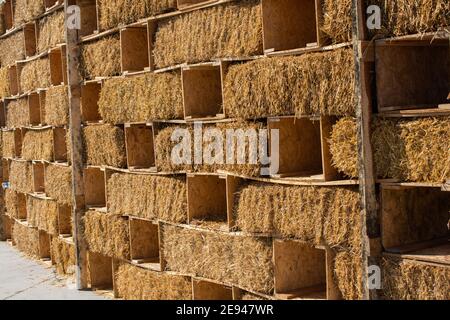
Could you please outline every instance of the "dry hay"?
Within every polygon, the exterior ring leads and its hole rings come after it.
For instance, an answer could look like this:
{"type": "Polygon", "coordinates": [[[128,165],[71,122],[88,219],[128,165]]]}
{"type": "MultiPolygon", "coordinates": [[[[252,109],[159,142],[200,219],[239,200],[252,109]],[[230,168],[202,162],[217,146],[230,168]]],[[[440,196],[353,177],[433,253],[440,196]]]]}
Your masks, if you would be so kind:
{"type": "Polygon", "coordinates": [[[3,67],[9,66],[15,64],[16,61],[21,60],[25,58],[24,41],[24,36],[23,32],[17,32],[12,35],[0,40],[0,65],[3,67]]]}
{"type": "Polygon", "coordinates": [[[443,29],[449,30],[450,22],[450,6],[448,0],[418,0],[414,1],[406,0],[389,1],[383,0],[372,0],[368,3],[372,5],[377,5],[381,7],[382,25],[382,30],[377,30],[377,33],[386,36],[397,36],[435,31],[443,29]]]}
{"type": "Polygon", "coordinates": [[[100,98],[98,102],[100,115],[104,121],[115,124],[122,124],[128,122],[143,122],[155,120],[172,119],[178,119],[183,118],[183,107],[181,77],[179,72],[169,72],[157,74],[147,74],[139,76],[122,78],[116,78],[105,81],[100,94],[100,98]]]}
{"type": "Polygon", "coordinates": [[[154,51],[155,63],[157,67],[161,68],[186,62],[191,63],[210,60],[214,58],[229,57],[242,57],[262,54],[262,14],[259,0],[244,0],[238,2],[195,11],[168,19],[160,22],[155,36],[154,51]]]}
{"type": "Polygon", "coordinates": [[[372,141],[374,149],[374,158],[376,170],[379,177],[384,178],[392,178],[404,181],[427,182],[435,182],[440,183],[446,181],[450,176],[450,118],[420,118],[412,120],[377,120],[373,130],[373,136],[372,141]]]}
{"type": "Polygon", "coordinates": [[[275,116],[295,114],[297,116],[316,114],[329,115],[351,115],[355,114],[354,73],[354,63],[352,49],[340,49],[328,52],[307,54],[295,57],[266,58],[240,64],[232,65],[226,75],[224,82],[224,108],[230,117],[234,117],[242,119],[254,119],[275,116]]]}
{"type": "Polygon", "coordinates": [[[54,199],[61,204],[72,205],[72,180],[71,176],[72,174],[71,167],[50,164],[46,167],[45,172],[45,188],[46,194],[50,197],[54,199]]]}
{"type": "Polygon", "coordinates": [[[175,271],[190,275],[203,277],[236,285],[254,291],[269,294],[273,292],[274,284],[273,266],[272,257],[273,253],[271,239],[240,236],[211,232],[204,232],[164,224],[162,234],[162,254],[165,260],[167,270],[175,271]]]}
{"type": "Polygon", "coordinates": [[[75,246],[57,237],[53,237],[51,243],[51,255],[53,263],[55,264],[57,273],[61,275],[70,275],[74,274],[75,270],[76,263],[75,256],[75,246]]]}
{"type": "Polygon", "coordinates": [[[22,151],[22,157],[27,160],[40,160],[53,161],[53,132],[52,127],[48,129],[40,130],[27,130],[23,136],[22,151]]]}
{"type": "Polygon", "coordinates": [[[124,129],[110,125],[91,125],[83,128],[84,147],[86,164],[91,165],[106,165],[120,168],[126,166],[126,157],[125,144],[124,129]]]}
{"type": "Polygon", "coordinates": [[[109,36],[97,41],[84,45],[82,49],[82,58],[84,74],[84,78],[107,77],[117,75],[121,73],[121,63],[120,59],[121,55],[120,50],[120,40],[118,36],[109,36]]]}
{"type": "Polygon", "coordinates": [[[15,191],[8,188],[9,189],[5,189],[4,196],[6,215],[12,218],[19,219],[20,217],[20,212],[24,212],[26,209],[25,204],[26,206],[26,203],[19,200],[19,193],[15,191]]]}
{"type": "Polygon", "coordinates": [[[17,27],[21,25],[26,22],[30,21],[35,18],[41,14],[45,12],[44,2],[39,0],[15,0],[14,9],[14,26],[17,27]]]}
{"type": "Polygon", "coordinates": [[[340,188],[289,186],[277,185],[255,182],[243,183],[235,195],[235,201],[233,213],[235,217],[235,228],[247,232],[272,234],[286,238],[295,238],[317,245],[325,243],[331,247],[337,246],[351,248],[357,248],[361,246],[361,235],[360,198],[357,188],[344,187],[340,188]]]}
{"type": "Polygon", "coordinates": [[[398,300],[450,300],[450,293],[448,285],[450,277],[450,268],[446,266],[431,265],[410,260],[403,260],[393,257],[389,257],[385,256],[382,260],[383,286],[383,294],[385,299],[398,300]]]}
{"type": "Polygon", "coordinates": [[[15,154],[15,148],[14,131],[2,131],[2,153],[3,157],[8,158],[13,158],[15,154]]]}
{"type": "Polygon", "coordinates": [[[65,18],[63,9],[50,15],[46,17],[39,21],[39,31],[37,43],[37,51],[42,52],[57,45],[65,42],[65,24],[64,20],[65,18]]]}
{"type": "Polygon", "coordinates": [[[8,101],[6,105],[6,125],[9,129],[21,127],[29,125],[30,119],[29,110],[28,97],[8,101]]]}
{"type": "Polygon", "coordinates": [[[161,13],[169,11],[176,8],[176,0],[100,0],[98,3],[98,10],[100,15],[99,24],[100,31],[114,28],[120,25],[126,25],[138,21],[139,19],[149,17],[161,13]]]}
{"type": "Polygon", "coordinates": [[[11,186],[10,186],[12,190],[23,193],[32,193],[33,187],[32,171],[32,167],[30,162],[20,161],[12,161],[10,167],[9,178],[11,186]]]}
{"type": "MultiPolygon", "coordinates": [[[[257,150],[253,150],[249,147],[248,138],[246,138],[245,149],[245,164],[226,164],[226,136],[227,130],[235,130],[242,129],[244,133],[251,129],[261,130],[266,128],[266,124],[259,122],[252,122],[238,121],[236,122],[220,123],[216,125],[203,125],[203,134],[208,129],[217,129],[224,139],[223,159],[224,164],[210,164],[206,163],[205,158],[208,148],[214,137],[209,142],[205,135],[202,146],[203,150],[203,164],[177,164],[172,161],[172,149],[183,140],[182,138],[173,141],[172,138],[175,130],[188,130],[191,136],[192,147],[191,152],[193,161],[195,152],[194,139],[194,131],[192,126],[169,126],[158,129],[154,143],[155,151],[155,160],[158,171],[167,172],[189,171],[202,172],[214,172],[220,169],[241,174],[247,176],[259,176],[261,168],[260,156],[257,150]],[[257,159],[256,164],[249,163],[253,155],[257,159]]],[[[210,151],[211,159],[218,155],[215,150],[210,151]]],[[[237,163],[238,148],[236,146],[234,156],[237,163]]],[[[237,139],[234,139],[236,145],[237,139]]]]}
{"type": "Polygon", "coordinates": [[[62,85],[49,88],[46,92],[45,99],[45,103],[44,110],[45,108],[44,117],[44,122],[49,125],[58,126],[62,126],[68,124],[69,120],[69,110],[68,91],[66,86],[62,85]]]}
{"type": "Polygon", "coordinates": [[[13,239],[17,249],[27,255],[36,258],[40,258],[39,237],[39,231],[35,228],[28,227],[16,221],[13,228],[13,239]]]}
{"type": "Polygon", "coordinates": [[[329,139],[330,150],[332,157],[332,165],[347,176],[353,178],[358,177],[358,163],[357,134],[355,126],[356,122],[354,118],[347,117],[341,119],[333,126],[330,141],[329,139]]]}
{"type": "Polygon", "coordinates": [[[48,58],[42,58],[28,62],[24,65],[20,75],[20,85],[22,92],[26,92],[33,91],[40,88],[45,88],[49,87],[51,83],[50,72],[50,64],[48,58]]]}
{"type": "Polygon", "coordinates": [[[12,221],[8,216],[0,214],[0,241],[5,241],[9,239],[11,239],[12,223],[12,221]]]}
{"type": "Polygon", "coordinates": [[[107,183],[107,206],[110,213],[121,215],[125,214],[146,219],[160,219],[165,221],[181,223],[186,222],[187,212],[187,198],[186,181],[184,176],[177,177],[175,176],[171,177],[161,176],[114,173],[109,179],[107,183]]]}
{"type": "Polygon", "coordinates": [[[49,199],[39,198],[31,196],[27,196],[27,220],[30,225],[46,232],[52,235],[58,235],[58,207],[56,201],[49,199]]]}
{"type": "Polygon", "coordinates": [[[332,43],[337,43],[348,42],[352,40],[352,0],[322,0],[322,7],[323,15],[321,21],[321,29],[325,36],[330,39],[332,43]]]}
{"type": "Polygon", "coordinates": [[[333,275],[337,286],[341,293],[343,298],[347,300],[361,300],[364,294],[363,289],[364,285],[363,280],[363,262],[361,253],[345,251],[336,252],[336,254],[333,264],[333,268],[334,270],[333,275]]]}
{"type": "Polygon", "coordinates": [[[127,300],[192,300],[192,285],[190,279],[186,277],[157,272],[144,269],[125,263],[120,263],[114,274],[114,282],[118,297],[127,300]]]}
{"type": "Polygon", "coordinates": [[[9,70],[7,67],[3,67],[5,68],[0,68],[0,99],[2,99],[11,95],[9,84],[10,83],[9,70]]]}
{"type": "Polygon", "coordinates": [[[128,220],[120,216],[89,210],[84,217],[84,232],[86,241],[88,245],[89,251],[111,257],[129,260],[130,258],[130,246],[129,237],[128,220]]]}
{"type": "Polygon", "coordinates": [[[261,296],[259,296],[255,294],[247,292],[245,292],[241,297],[240,301],[241,300],[246,301],[254,301],[263,300],[267,300],[267,299],[261,296]]]}

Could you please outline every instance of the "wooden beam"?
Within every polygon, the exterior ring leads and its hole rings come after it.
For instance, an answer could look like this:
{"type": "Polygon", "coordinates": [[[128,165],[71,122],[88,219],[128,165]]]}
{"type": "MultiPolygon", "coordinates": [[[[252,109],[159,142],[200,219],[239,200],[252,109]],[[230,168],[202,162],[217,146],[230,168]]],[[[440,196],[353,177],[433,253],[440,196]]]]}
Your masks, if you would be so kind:
{"type": "Polygon", "coordinates": [[[371,143],[371,131],[372,103],[370,79],[368,79],[370,63],[366,61],[365,53],[366,47],[364,44],[365,36],[364,12],[365,6],[362,0],[352,0],[353,34],[353,45],[355,60],[355,89],[357,102],[356,111],[358,127],[359,174],[361,199],[362,239],[361,250],[363,263],[362,280],[363,300],[377,299],[376,290],[369,290],[367,285],[368,281],[368,265],[377,264],[370,256],[370,243],[369,239],[379,237],[379,227],[373,159],[373,153],[371,143]]]}
{"type": "MultiPolygon", "coordinates": [[[[81,86],[82,80],[77,69],[80,64],[79,30],[67,28],[67,22],[66,24],[66,42],[67,48],[66,52],[67,60],[67,75],[69,90],[69,97],[70,119],[69,124],[71,154],[72,174],[73,209],[74,237],[76,260],[76,277],[77,287],[79,290],[88,288],[87,265],[87,254],[86,245],[83,234],[82,219],[85,212],[85,200],[83,179],[82,140],[82,126],[81,109],[81,86]]],[[[67,8],[74,2],[69,0],[65,0],[64,4],[66,15],[66,22],[70,15],[67,8]]]]}

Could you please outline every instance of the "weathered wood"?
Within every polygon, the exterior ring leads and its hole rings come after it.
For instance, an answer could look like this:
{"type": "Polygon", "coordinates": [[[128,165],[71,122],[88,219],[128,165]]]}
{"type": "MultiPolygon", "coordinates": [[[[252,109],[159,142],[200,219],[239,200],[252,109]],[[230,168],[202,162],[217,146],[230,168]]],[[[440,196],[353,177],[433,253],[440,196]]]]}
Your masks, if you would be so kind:
{"type": "MultiPolygon", "coordinates": [[[[71,159],[72,167],[72,177],[73,205],[72,212],[74,224],[73,230],[74,234],[76,265],[76,280],[78,289],[85,289],[88,287],[86,243],[83,234],[83,228],[82,221],[85,211],[85,200],[83,178],[83,170],[82,151],[83,151],[81,126],[82,122],[81,113],[81,81],[77,66],[81,65],[80,57],[79,36],[79,30],[67,28],[66,22],[66,37],[67,75],[69,89],[69,96],[70,118],[69,124],[70,132],[71,159]]],[[[66,21],[69,19],[68,7],[73,4],[73,1],[65,0],[64,4],[66,16],[66,21]]]]}

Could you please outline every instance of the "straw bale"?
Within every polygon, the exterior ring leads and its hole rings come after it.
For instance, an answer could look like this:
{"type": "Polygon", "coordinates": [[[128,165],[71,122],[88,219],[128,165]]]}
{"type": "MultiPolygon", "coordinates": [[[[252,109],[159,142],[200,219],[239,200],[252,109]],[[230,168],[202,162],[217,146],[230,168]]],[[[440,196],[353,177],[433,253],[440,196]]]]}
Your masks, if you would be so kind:
{"type": "Polygon", "coordinates": [[[104,121],[115,124],[122,124],[128,122],[143,122],[157,120],[166,120],[183,118],[183,106],[181,82],[181,77],[179,72],[168,72],[157,74],[148,74],[132,77],[120,78],[116,78],[105,81],[100,94],[99,104],[99,112],[104,121]]]}
{"type": "Polygon", "coordinates": [[[27,220],[30,225],[46,232],[52,235],[58,235],[58,207],[56,201],[50,199],[46,199],[38,198],[31,196],[27,196],[27,220]]]}
{"type": "Polygon", "coordinates": [[[322,8],[321,29],[325,36],[330,39],[333,44],[338,43],[348,42],[352,40],[352,0],[341,0],[337,1],[333,0],[323,0],[322,4],[322,8]]]}
{"type": "Polygon", "coordinates": [[[23,138],[22,149],[22,157],[27,160],[40,160],[53,161],[53,131],[50,127],[49,129],[39,130],[27,130],[23,138]]]}
{"type": "Polygon", "coordinates": [[[0,40],[0,65],[3,67],[9,66],[15,64],[16,61],[21,60],[25,58],[24,39],[23,32],[17,32],[5,38],[0,40]]]}
{"type": "Polygon", "coordinates": [[[76,261],[75,258],[75,246],[67,242],[62,239],[57,237],[53,237],[51,243],[51,253],[52,259],[55,264],[57,273],[61,275],[73,275],[75,272],[76,261]]]}
{"type": "Polygon", "coordinates": [[[19,199],[19,193],[13,190],[8,188],[9,189],[5,189],[4,195],[4,199],[6,211],[6,215],[12,218],[16,218],[18,219],[20,217],[19,212],[23,210],[25,205],[25,204],[20,202],[19,199]]]}
{"type": "Polygon", "coordinates": [[[44,107],[45,111],[44,122],[49,125],[58,126],[62,126],[68,124],[69,120],[69,110],[68,91],[66,86],[62,85],[49,88],[46,92],[45,101],[45,105],[44,107]]]}
{"type": "Polygon", "coordinates": [[[72,190],[71,167],[50,164],[46,167],[45,172],[45,190],[47,195],[52,198],[56,200],[59,204],[72,205],[72,190]]]}
{"type": "Polygon", "coordinates": [[[130,258],[130,248],[128,222],[126,219],[119,216],[90,210],[84,215],[84,224],[85,238],[89,248],[89,251],[111,257],[129,260],[130,258]]]}
{"type": "Polygon", "coordinates": [[[147,219],[160,219],[166,221],[181,223],[186,222],[187,212],[187,198],[186,181],[184,176],[161,176],[114,173],[109,179],[107,183],[107,206],[110,213],[121,215],[126,214],[137,217],[147,219]]]}
{"type": "Polygon", "coordinates": [[[126,166],[125,138],[123,129],[110,125],[91,125],[93,126],[88,126],[83,129],[84,146],[86,163],[89,165],[105,165],[122,168],[126,166]]]}
{"type": "Polygon", "coordinates": [[[343,298],[347,300],[361,300],[363,297],[363,267],[362,255],[357,252],[341,251],[336,253],[333,267],[334,271],[333,275],[336,282],[337,286],[341,293],[343,298]]]}
{"type": "Polygon", "coordinates": [[[154,51],[155,63],[157,67],[161,68],[182,63],[191,63],[210,60],[214,58],[227,57],[244,57],[262,54],[262,14],[259,0],[244,0],[232,3],[195,11],[164,20],[160,22],[155,36],[154,51]]]}
{"type": "Polygon", "coordinates": [[[100,30],[104,30],[111,29],[120,25],[126,25],[138,21],[139,19],[170,11],[176,8],[176,0],[100,0],[98,3],[98,9],[100,14],[99,25],[100,30]]]}
{"type": "Polygon", "coordinates": [[[54,13],[44,18],[39,21],[39,31],[37,43],[37,51],[42,52],[46,50],[54,47],[57,45],[65,42],[65,18],[64,11],[62,10],[54,13]]]}
{"type": "Polygon", "coordinates": [[[157,272],[144,269],[125,263],[120,263],[114,275],[114,283],[119,297],[126,300],[192,300],[192,286],[191,282],[188,278],[181,276],[171,275],[164,273],[157,272]]]}
{"type": "Polygon", "coordinates": [[[211,232],[206,232],[168,225],[164,225],[162,233],[162,248],[167,270],[176,271],[182,273],[235,284],[242,288],[264,293],[271,293],[274,287],[273,280],[273,267],[272,257],[273,253],[271,239],[240,236],[211,232]]]}
{"type": "Polygon", "coordinates": [[[27,97],[18,99],[12,100],[7,103],[6,112],[6,126],[11,129],[25,126],[29,125],[29,112],[28,101],[27,97]]]}
{"type": "Polygon", "coordinates": [[[32,193],[32,188],[33,184],[31,163],[23,161],[12,161],[10,167],[9,178],[12,190],[23,193],[32,193]]]}
{"type": "Polygon", "coordinates": [[[21,91],[26,92],[33,91],[40,88],[45,88],[49,87],[51,82],[50,77],[50,64],[48,58],[42,58],[28,62],[24,65],[20,75],[20,81],[21,91]]]}
{"type": "Polygon", "coordinates": [[[289,57],[267,58],[239,64],[232,65],[226,75],[224,83],[224,107],[231,117],[243,119],[256,119],[270,116],[293,115],[300,116],[313,114],[332,115],[353,115],[355,111],[354,76],[354,66],[353,53],[351,49],[341,49],[328,52],[307,54],[296,57],[289,57]]]}
{"type": "Polygon", "coordinates": [[[16,221],[13,228],[13,238],[17,249],[22,252],[26,255],[35,258],[39,258],[40,254],[39,241],[39,231],[35,228],[28,227],[16,221]]]}
{"type": "Polygon", "coordinates": [[[332,165],[347,176],[353,178],[358,177],[358,160],[357,137],[355,125],[357,119],[353,118],[347,117],[339,120],[333,127],[329,143],[332,156],[332,165]]]}
{"type": "Polygon", "coordinates": [[[118,75],[121,71],[120,50],[120,40],[118,36],[109,36],[97,41],[84,45],[82,49],[82,58],[84,74],[84,78],[106,77],[118,75]]]}
{"type": "Polygon", "coordinates": [[[45,11],[44,2],[39,0],[15,0],[14,7],[14,26],[18,27],[24,23],[30,21],[35,18],[41,14],[45,11]]]}
{"type": "Polygon", "coordinates": [[[13,158],[15,153],[15,148],[14,131],[3,131],[2,134],[2,153],[3,157],[9,158],[13,158]]]}
{"type": "Polygon", "coordinates": [[[385,299],[394,300],[450,300],[450,294],[448,286],[450,276],[450,268],[447,266],[432,265],[410,260],[404,260],[393,257],[389,257],[385,256],[382,260],[383,284],[383,294],[385,299]]]}
{"type": "Polygon", "coordinates": [[[0,99],[2,99],[11,95],[9,84],[10,82],[9,73],[9,69],[6,67],[2,67],[4,68],[0,68],[0,99]]]}

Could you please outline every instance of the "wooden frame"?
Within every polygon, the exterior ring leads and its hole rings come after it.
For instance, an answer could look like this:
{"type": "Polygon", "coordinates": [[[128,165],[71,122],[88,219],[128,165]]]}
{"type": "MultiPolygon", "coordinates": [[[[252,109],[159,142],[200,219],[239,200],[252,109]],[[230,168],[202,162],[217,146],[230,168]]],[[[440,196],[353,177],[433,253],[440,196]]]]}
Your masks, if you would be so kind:
{"type": "Polygon", "coordinates": [[[81,24],[81,28],[79,31],[79,36],[82,37],[90,35],[99,32],[98,11],[97,4],[97,0],[75,0],[76,5],[80,6],[81,24]]]}
{"type": "Polygon", "coordinates": [[[262,0],[263,30],[263,36],[264,52],[269,53],[279,51],[284,51],[298,49],[320,47],[324,45],[323,37],[320,29],[320,25],[322,2],[321,0],[262,0]]]}
{"type": "Polygon", "coordinates": [[[37,23],[39,22],[31,22],[29,23],[28,23],[23,26],[24,42],[24,49],[26,58],[28,58],[34,56],[37,52],[37,23]]]}
{"type": "Polygon", "coordinates": [[[61,0],[44,0],[44,5],[46,10],[48,10],[53,8],[61,4],[60,1],[61,0]]]}
{"type": "Polygon", "coordinates": [[[90,283],[90,287],[95,290],[113,290],[113,269],[112,258],[104,256],[98,253],[88,252],[88,264],[90,283]]]}
{"type": "Polygon", "coordinates": [[[45,166],[46,166],[44,162],[40,162],[34,161],[32,163],[33,191],[35,193],[41,194],[45,194],[45,166]]]}
{"type": "Polygon", "coordinates": [[[149,48],[148,39],[148,29],[145,27],[128,27],[120,30],[120,41],[121,63],[121,69],[122,73],[129,73],[142,71],[150,67],[149,53],[148,48],[149,48]]]}
{"type": "Polygon", "coordinates": [[[192,290],[193,300],[218,300],[222,301],[229,300],[233,300],[233,292],[232,288],[221,284],[200,279],[192,278],[192,290]]]}
{"type": "Polygon", "coordinates": [[[12,161],[13,160],[9,159],[2,158],[2,164],[1,168],[2,176],[2,182],[9,182],[9,170],[10,164],[12,161]]]}
{"type": "Polygon", "coordinates": [[[193,120],[201,118],[225,118],[225,113],[223,109],[222,86],[222,77],[220,64],[203,64],[205,65],[191,66],[182,68],[182,86],[183,96],[184,116],[186,120],[193,120]]]}
{"type": "Polygon", "coordinates": [[[84,169],[84,179],[85,199],[85,203],[87,208],[101,208],[106,206],[105,187],[105,172],[101,169],[97,167],[88,167],[84,169]]]}
{"type": "Polygon", "coordinates": [[[59,162],[66,163],[68,160],[68,155],[67,142],[66,137],[67,131],[65,127],[57,127],[53,128],[53,152],[54,162],[59,162]]]}
{"type": "Polygon", "coordinates": [[[101,82],[89,82],[81,86],[81,109],[82,121],[85,123],[97,123],[102,121],[99,111],[98,103],[102,86],[101,82]]]}
{"type": "Polygon", "coordinates": [[[58,204],[58,232],[60,236],[67,237],[72,237],[73,233],[73,228],[72,217],[71,215],[72,209],[70,206],[66,205],[58,204]]]}
{"type": "Polygon", "coordinates": [[[131,259],[134,264],[143,265],[154,270],[162,271],[160,261],[159,224],[150,221],[138,219],[130,217],[129,219],[130,249],[131,259]]]}
{"type": "Polygon", "coordinates": [[[67,84],[67,77],[64,71],[67,70],[67,64],[65,56],[65,46],[63,45],[53,49],[49,53],[50,70],[51,80],[51,85],[56,86],[67,84]]]}
{"type": "Polygon", "coordinates": [[[450,48],[448,40],[444,41],[437,40],[432,42],[425,40],[426,41],[392,42],[380,41],[376,42],[375,49],[376,80],[377,86],[378,108],[378,112],[385,112],[401,110],[416,109],[438,108],[439,105],[447,102],[447,97],[450,91],[450,48]]]}
{"type": "Polygon", "coordinates": [[[177,8],[180,10],[185,10],[192,9],[198,7],[200,7],[207,4],[211,4],[216,2],[219,0],[177,0],[177,8]]]}
{"type": "Polygon", "coordinates": [[[18,63],[9,67],[9,84],[11,96],[15,96],[21,93],[20,80],[20,76],[22,68],[22,64],[18,63]]]}
{"type": "Polygon", "coordinates": [[[39,93],[31,93],[28,97],[29,120],[29,122],[30,126],[35,126],[42,125],[42,119],[43,121],[42,115],[43,113],[41,105],[41,98],[39,93]]]}
{"type": "Polygon", "coordinates": [[[51,259],[51,249],[50,251],[51,246],[51,242],[50,235],[44,231],[40,230],[39,231],[39,258],[42,260],[46,261],[50,261],[51,259]]]}
{"type": "Polygon", "coordinates": [[[129,124],[129,123],[124,126],[127,163],[127,165],[130,170],[145,170],[156,171],[154,141],[155,134],[153,125],[149,124],[129,124]]]}
{"type": "Polygon", "coordinates": [[[227,224],[228,217],[227,212],[227,204],[226,179],[217,174],[187,174],[187,191],[188,213],[188,223],[201,223],[201,221],[206,221],[223,222],[227,224]]]}
{"type": "Polygon", "coordinates": [[[2,128],[6,128],[6,112],[7,100],[0,100],[0,127],[2,128]]]}
{"type": "Polygon", "coordinates": [[[18,215],[16,218],[21,221],[24,220],[26,221],[28,217],[27,212],[27,205],[26,194],[18,192],[16,200],[17,200],[17,209],[18,215]]]}
{"type": "Polygon", "coordinates": [[[3,5],[2,11],[4,11],[2,13],[5,19],[5,23],[6,31],[10,30],[10,29],[14,28],[14,22],[13,11],[14,13],[13,6],[13,1],[11,0],[6,0],[3,5]]]}
{"type": "Polygon", "coordinates": [[[25,129],[20,128],[16,128],[15,130],[14,128],[14,149],[15,147],[14,157],[18,159],[22,158],[22,147],[24,131],[25,129]]]}

